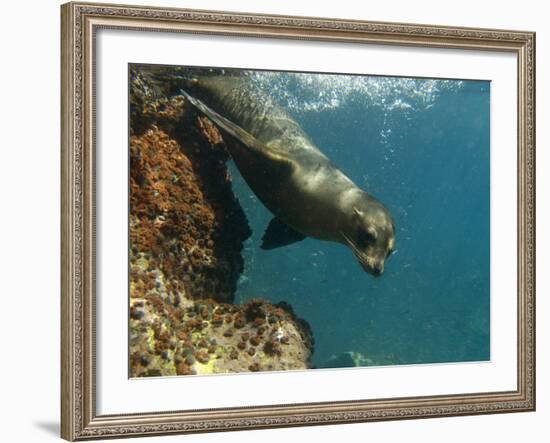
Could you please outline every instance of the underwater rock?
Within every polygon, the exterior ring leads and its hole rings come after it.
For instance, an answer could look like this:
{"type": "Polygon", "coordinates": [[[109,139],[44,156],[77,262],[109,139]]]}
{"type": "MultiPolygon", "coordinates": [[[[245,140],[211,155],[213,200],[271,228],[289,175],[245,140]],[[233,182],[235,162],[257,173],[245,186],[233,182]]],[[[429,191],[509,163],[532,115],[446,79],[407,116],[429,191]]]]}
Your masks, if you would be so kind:
{"type": "Polygon", "coordinates": [[[232,304],[237,282],[243,270],[242,246],[251,233],[242,209],[233,193],[226,163],[229,157],[217,128],[207,119],[188,111],[182,98],[169,88],[162,88],[137,71],[132,71],[130,97],[131,134],[130,143],[130,365],[132,377],[178,375],[270,370],[307,369],[313,348],[313,340],[309,325],[295,315],[289,304],[274,305],[265,300],[255,299],[243,305],[232,304]]]}
{"type": "MultiPolygon", "coordinates": [[[[250,234],[246,219],[231,190],[231,184],[224,161],[210,169],[196,167],[198,154],[187,155],[181,145],[153,124],[142,136],[132,136],[130,142],[130,241],[133,281],[143,281],[144,273],[149,273],[148,284],[156,287],[136,287],[135,291],[142,293],[156,288],[170,297],[173,305],[177,306],[176,295],[183,293],[192,298],[210,298],[231,302],[243,264],[241,255],[242,243],[250,234]],[[210,188],[217,188],[214,193],[210,188]]],[[[203,156],[217,157],[210,144],[205,141],[200,147],[203,156]]]]}
{"type": "Polygon", "coordinates": [[[336,368],[349,367],[353,367],[357,366],[355,361],[351,352],[345,352],[336,356],[336,355],[331,356],[328,360],[321,365],[321,368],[336,368]]]}
{"type": "Polygon", "coordinates": [[[375,366],[395,365],[400,363],[394,355],[370,355],[368,356],[358,352],[348,351],[349,352],[344,352],[338,355],[334,355],[318,367],[327,369],[328,368],[358,367],[375,366]]]}
{"type": "Polygon", "coordinates": [[[310,329],[304,321],[296,318],[293,313],[266,301],[255,300],[243,305],[236,305],[218,302],[210,299],[189,303],[176,308],[161,296],[148,295],[143,298],[130,297],[130,346],[131,376],[135,377],[240,372],[253,370],[260,371],[292,370],[309,368],[309,360],[313,350],[313,340],[310,329]],[[237,318],[241,318],[252,302],[256,307],[259,302],[266,316],[273,316],[277,321],[268,324],[261,333],[254,320],[245,320],[245,324],[239,329],[232,329],[237,318]],[[229,313],[234,320],[228,325],[229,329],[221,328],[211,320],[219,313],[229,313]],[[211,319],[204,321],[197,317],[197,310],[206,311],[211,315],[211,319]]]}

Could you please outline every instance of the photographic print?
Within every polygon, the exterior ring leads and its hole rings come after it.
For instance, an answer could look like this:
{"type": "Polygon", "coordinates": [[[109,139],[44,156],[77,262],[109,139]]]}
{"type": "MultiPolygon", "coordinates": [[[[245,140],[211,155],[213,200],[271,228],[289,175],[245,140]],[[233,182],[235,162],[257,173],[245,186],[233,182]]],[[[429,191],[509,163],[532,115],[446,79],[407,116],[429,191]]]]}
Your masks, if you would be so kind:
{"type": "Polygon", "coordinates": [[[131,64],[128,71],[130,136],[129,143],[129,377],[167,376],[489,361],[490,355],[490,81],[466,80],[131,64]]]}
{"type": "Polygon", "coordinates": [[[151,7],[70,2],[61,9],[61,436],[68,440],[195,433],[531,411],[535,410],[535,32],[523,31],[151,7]]]}

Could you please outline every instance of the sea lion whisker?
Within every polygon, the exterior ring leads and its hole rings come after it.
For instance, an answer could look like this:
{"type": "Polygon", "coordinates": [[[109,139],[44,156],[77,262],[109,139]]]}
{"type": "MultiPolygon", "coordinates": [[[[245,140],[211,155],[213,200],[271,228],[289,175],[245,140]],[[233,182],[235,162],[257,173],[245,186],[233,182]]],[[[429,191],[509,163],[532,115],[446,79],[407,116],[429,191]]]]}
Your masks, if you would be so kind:
{"type": "Polygon", "coordinates": [[[341,231],[341,233],[344,238],[350,247],[355,253],[359,254],[360,252],[351,238],[341,231]]]}
{"type": "Polygon", "coordinates": [[[349,236],[347,236],[344,232],[340,231],[342,235],[354,253],[361,263],[368,264],[368,258],[365,253],[358,248],[354,243],[349,236]]]}

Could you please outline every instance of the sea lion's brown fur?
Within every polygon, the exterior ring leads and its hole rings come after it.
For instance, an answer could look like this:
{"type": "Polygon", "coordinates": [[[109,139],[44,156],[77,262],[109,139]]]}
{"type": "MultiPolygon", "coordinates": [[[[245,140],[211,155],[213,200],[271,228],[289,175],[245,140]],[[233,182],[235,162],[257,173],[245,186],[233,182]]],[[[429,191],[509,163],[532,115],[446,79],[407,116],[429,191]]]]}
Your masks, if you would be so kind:
{"type": "Polygon", "coordinates": [[[280,220],[302,235],[345,244],[351,248],[364,270],[374,275],[383,273],[385,260],[394,248],[394,225],[389,211],[376,199],[361,189],[337,168],[330,161],[313,143],[294,119],[268,96],[252,85],[246,76],[203,75],[195,76],[183,93],[189,101],[218,125],[224,134],[229,135],[228,148],[239,170],[250,187],[266,207],[280,220]]]}

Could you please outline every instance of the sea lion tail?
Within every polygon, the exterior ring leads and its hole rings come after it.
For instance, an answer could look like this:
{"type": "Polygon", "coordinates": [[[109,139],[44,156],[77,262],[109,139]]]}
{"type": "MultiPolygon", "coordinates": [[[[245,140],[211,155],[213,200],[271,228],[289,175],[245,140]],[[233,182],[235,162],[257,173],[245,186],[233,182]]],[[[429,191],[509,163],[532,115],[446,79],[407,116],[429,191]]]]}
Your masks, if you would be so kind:
{"type": "Polygon", "coordinates": [[[268,159],[273,164],[285,167],[287,169],[291,167],[291,164],[288,160],[287,156],[279,152],[274,148],[269,148],[250,133],[228,119],[224,117],[212,109],[200,100],[192,96],[183,89],[179,92],[195,107],[215,123],[221,130],[240,142],[250,151],[268,159]]]}
{"type": "Polygon", "coordinates": [[[182,89],[180,92],[186,99],[190,103],[196,108],[219,126],[224,131],[228,133],[233,137],[239,140],[249,146],[258,142],[254,137],[234,123],[222,116],[202,102],[202,101],[194,97],[182,89]]]}
{"type": "Polygon", "coordinates": [[[279,178],[290,175],[294,169],[295,165],[285,153],[272,146],[268,146],[244,129],[227,118],[221,115],[199,99],[193,96],[183,89],[179,93],[184,96],[188,102],[207,117],[220,128],[223,136],[227,135],[238,143],[228,143],[229,150],[234,159],[243,156],[254,162],[260,161],[269,164],[271,173],[276,174],[279,178]]]}

